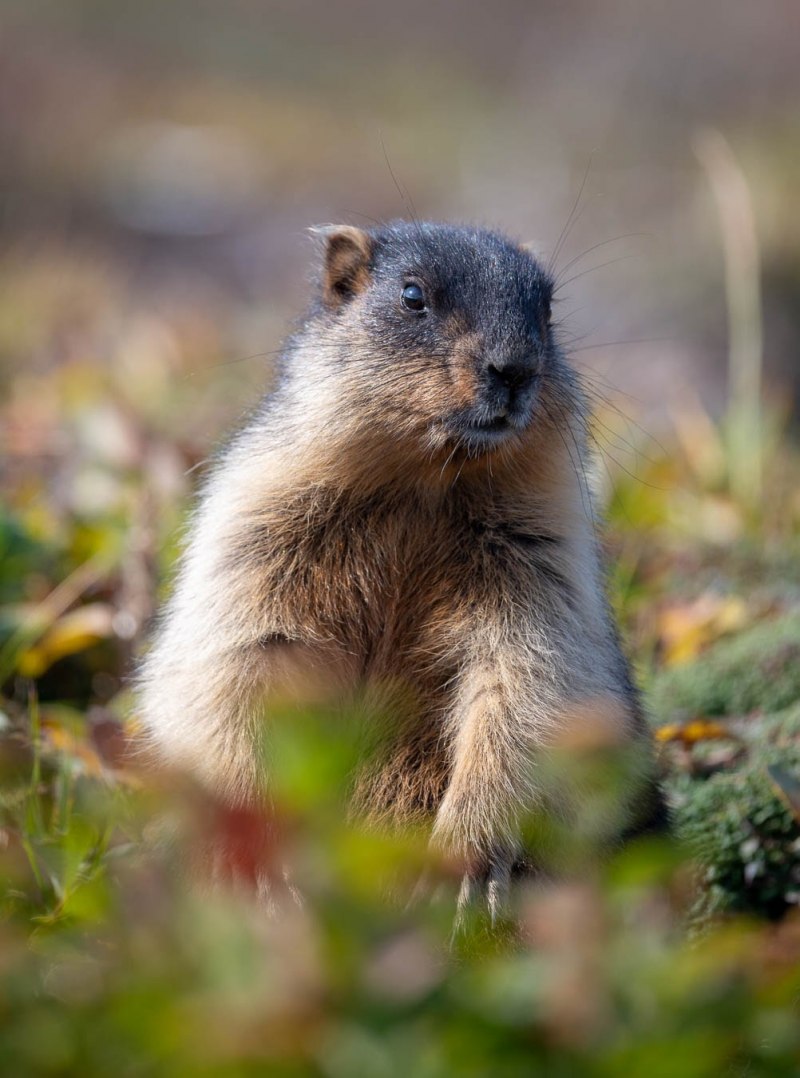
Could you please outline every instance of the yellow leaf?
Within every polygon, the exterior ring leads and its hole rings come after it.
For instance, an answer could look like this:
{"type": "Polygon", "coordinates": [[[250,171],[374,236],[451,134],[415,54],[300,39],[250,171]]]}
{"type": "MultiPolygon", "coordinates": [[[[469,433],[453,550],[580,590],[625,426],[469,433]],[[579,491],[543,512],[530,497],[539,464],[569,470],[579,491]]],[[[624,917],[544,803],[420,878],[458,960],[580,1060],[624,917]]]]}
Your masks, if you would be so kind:
{"type": "Polygon", "coordinates": [[[747,622],[747,607],[742,599],[734,596],[726,597],[705,593],[692,603],[673,606],[662,611],[658,618],[659,633],[664,647],[664,657],[667,665],[675,665],[690,661],[696,657],[702,649],[723,635],[743,627],[747,622]]]}
{"type": "Polygon", "coordinates": [[[114,610],[108,603],[94,603],[80,607],[61,616],[44,634],[38,642],[22,653],[18,665],[19,672],[24,676],[32,678],[40,677],[51,665],[63,657],[83,651],[100,641],[114,635],[113,624],[114,610]]]}

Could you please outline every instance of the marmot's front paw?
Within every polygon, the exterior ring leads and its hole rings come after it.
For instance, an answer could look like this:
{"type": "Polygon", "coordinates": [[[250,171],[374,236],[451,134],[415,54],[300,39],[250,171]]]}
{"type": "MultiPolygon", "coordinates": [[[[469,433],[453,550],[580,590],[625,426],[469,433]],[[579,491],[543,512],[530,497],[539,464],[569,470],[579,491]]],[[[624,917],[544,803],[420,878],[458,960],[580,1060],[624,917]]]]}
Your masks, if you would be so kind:
{"type": "Polygon", "coordinates": [[[516,860],[515,855],[508,850],[494,852],[475,866],[465,871],[461,881],[457,902],[454,923],[454,935],[463,931],[471,912],[486,913],[492,928],[496,927],[501,917],[507,912],[512,870],[516,860]]]}
{"type": "MultiPolygon", "coordinates": [[[[468,865],[460,879],[453,925],[453,938],[464,931],[473,916],[487,920],[491,928],[495,928],[508,910],[511,875],[520,861],[513,853],[475,856],[468,865]]],[[[452,902],[452,887],[442,875],[441,848],[437,845],[434,852],[440,868],[430,865],[422,874],[415,885],[406,905],[407,911],[429,902],[438,906],[452,902]]]]}

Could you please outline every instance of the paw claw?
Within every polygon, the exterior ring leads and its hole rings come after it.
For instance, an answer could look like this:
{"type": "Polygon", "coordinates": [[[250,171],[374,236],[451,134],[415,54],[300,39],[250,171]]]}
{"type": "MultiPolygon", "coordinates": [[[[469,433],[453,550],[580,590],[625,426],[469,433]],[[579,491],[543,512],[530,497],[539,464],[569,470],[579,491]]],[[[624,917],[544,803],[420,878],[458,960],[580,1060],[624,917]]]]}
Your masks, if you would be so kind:
{"type": "Polygon", "coordinates": [[[495,929],[507,906],[510,887],[511,871],[511,861],[494,859],[482,873],[466,872],[462,878],[457,901],[453,930],[453,939],[464,930],[469,912],[471,908],[483,909],[488,915],[491,928],[495,929]]]}
{"type": "Polygon", "coordinates": [[[501,863],[492,865],[486,884],[486,899],[492,928],[495,928],[500,917],[507,905],[510,888],[510,882],[511,874],[510,865],[506,863],[501,863]]]}

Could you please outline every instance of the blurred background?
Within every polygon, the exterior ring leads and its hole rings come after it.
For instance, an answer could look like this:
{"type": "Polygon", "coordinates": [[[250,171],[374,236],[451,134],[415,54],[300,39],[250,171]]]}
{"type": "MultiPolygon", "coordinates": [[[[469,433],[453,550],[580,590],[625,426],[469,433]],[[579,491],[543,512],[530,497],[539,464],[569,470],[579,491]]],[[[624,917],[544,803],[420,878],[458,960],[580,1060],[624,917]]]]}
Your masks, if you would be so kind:
{"type": "Polygon", "coordinates": [[[519,1074],[534,1056],[552,1074],[797,1075],[800,1050],[796,1005],[800,988],[800,463],[796,444],[800,390],[800,7],[795,0],[567,0],[553,5],[521,0],[378,3],[373,0],[121,0],[0,0],[0,874],[0,1067],[13,1074],[519,1074]],[[517,928],[528,950],[510,957],[489,937],[447,965],[451,906],[410,915],[386,904],[384,878],[409,854],[343,828],[344,748],[328,724],[297,726],[280,803],[307,906],[276,928],[249,905],[215,905],[187,891],[153,817],[208,822],[208,806],[144,802],[126,755],[125,732],[136,726],[129,677],[170,574],[190,496],[219,444],[268,387],[273,354],[304,304],[313,246],[305,230],[322,222],[367,223],[412,215],[493,225],[534,246],[559,278],[556,318],[596,405],[597,488],[607,517],[612,591],[661,749],[678,836],[693,853],[690,873],[679,848],[624,852],[609,866],[545,893],[521,893],[517,928]],[[754,920],[704,931],[702,948],[686,944],[686,922],[744,913],[754,920]]]}
{"type": "MultiPolygon", "coordinates": [[[[585,178],[577,219],[561,247],[556,268],[566,271],[560,315],[593,349],[585,358],[626,391],[661,409],[689,384],[719,409],[719,375],[728,348],[718,219],[695,147],[700,131],[717,127],[728,139],[751,188],[763,264],[765,356],[773,392],[794,392],[800,336],[800,225],[793,201],[800,186],[800,13],[792,0],[658,4],[652,0],[597,0],[550,5],[511,0],[396,4],[262,0],[107,4],[83,0],[3,0],[0,57],[0,188],[3,288],[0,351],[3,373],[43,374],[78,357],[100,356],[133,379],[140,361],[164,370],[165,385],[200,368],[276,348],[290,315],[302,304],[310,248],[303,231],[314,223],[416,215],[497,225],[552,255],[585,178]]],[[[263,382],[263,361],[253,360],[238,374],[254,390],[263,382]]],[[[237,406],[220,400],[223,417],[237,406]]],[[[194,430],[204,441],[215,429],[194,430]]]]}

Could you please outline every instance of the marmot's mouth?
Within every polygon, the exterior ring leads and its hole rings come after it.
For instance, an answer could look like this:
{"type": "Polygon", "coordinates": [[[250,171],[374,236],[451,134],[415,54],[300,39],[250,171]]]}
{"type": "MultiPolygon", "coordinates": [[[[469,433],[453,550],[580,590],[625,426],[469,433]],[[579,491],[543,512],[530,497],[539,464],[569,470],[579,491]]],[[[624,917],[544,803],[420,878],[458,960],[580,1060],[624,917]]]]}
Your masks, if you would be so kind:
{"type": "Polygon", "coordinates": [[[519,433],[519,424],[507,415],[503,415],[481,421],[474,421],[464,424],[459,432],[458,439],[468,454],[473,455],[488,452],[507,442],[510,438],[519,433]]]}
{"type": "Polygon", "coordinates": [[[479,415],[462,413],[442,422],[438,432],[445,437],[439,445],[448,452],[462,453],[468,457],[479,457],[512,442],[518,441],[531,418],[511,413],[483,417],[479,415]]]}
{"type": "Polygon", "coordinates": [[[507,430],[510,426],[509,420],[507,415],[501,415],[488,420],[470,424],[470,429],[480,434],[500,432],[507,430]]]}

